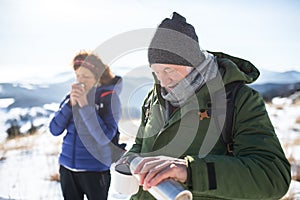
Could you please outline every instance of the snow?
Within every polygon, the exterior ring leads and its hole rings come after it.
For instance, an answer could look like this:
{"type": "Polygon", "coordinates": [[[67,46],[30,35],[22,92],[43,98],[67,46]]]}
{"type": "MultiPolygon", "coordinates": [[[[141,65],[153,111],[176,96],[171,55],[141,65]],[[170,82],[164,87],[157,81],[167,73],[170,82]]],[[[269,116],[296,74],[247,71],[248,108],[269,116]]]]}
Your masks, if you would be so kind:
{"type": "MultiPolygon", "coordinates": [[[[42,126],[37,134],[17,138],[9,140],[0,140],[0,200],[8,199],[29,200],[47,199],[56,200],[62,200],[62,196],[59,182],[50,180],[52,176],[58,173],[58,157],[61,146],[62,136],[56,137],[52,136],[49,132],[47,126],[42,126]]],[[[288,158],[292,157],[300,163],[300,156],[294,152],[300,152],[300,123],[295,121],[300,118],[300,105],[293,105],[289,99],[274,99],[273,104],[267,104],[267,109],[271,120],[275,128],[278,137],[288,158]]],[[[120,126],[121,132],[129,127],[133,128],[129,132],[134,133],[138,126],[138,120],[124,123],[120,126]]],[[[300,182],[293,181],[287,195],[292,196],[296,191],[300,192],[300,182]]],[[[119,194],[111,189],[109,195],[109,200],[124,199],[128,199],[128,197],[119,194]]],[[[132,145],[134,136],[129,134],[121,135],[121,140],[128,143],[128,149],[132,145]]],[[[22,109],[11,109],[9,115],[17,117],[26,112],[22,109]]],[[[0,119],[0,136],[3,137],[5,131],[2,126],[6,120],[2,117],[0,119]]],[[[53,111],[57,104],[50,104],[43,107],[53,111]]],[[[36,115],[43,111],[36,109],[26,111],[31,111],[31,115],[36,115]]],[[[39,124],[48,124],[49,121],[42,119],[39,124]]],[[[300,199],[299,197],[294,196],[294,199],[300,199]]],[[[0,110],[1,117],[4,113],[0,110]]]]}
{"type": "MultiPolygon", "coordinates": [[[[15,102],[15,99],[13,98],[2,98],[4,99],[0,99],[0,108],[7,108],[7,107],[15,102]]],[[[1,93],[1,88],[0,91],[1,93]]]]}
{"type": "MultiPolygon", "coordinates": [[[[37,200],[44,199],[59,200],[63,199],[60,187],[60,183],[55,181],[51,181],[51,176],[57,174],[59,169],[58,158],[59,153],[63,136],[55,137],[50,134],[46,126],[39,130],[39,133],[32,135],[4,141],[0,147],[0,200],[12,199],[25,200],[37,200]]],[[[127,199],[129,198],[114,191],[110,191],[108,200],[127,199]]],[[[129,143],[133,142],[126,139],[129,143]]]]}
{"type": "Polygon", "coordinates": [[[6,127],[4,126],[6,119],[4,116],[5,116],[5,112],[4,111],[0,109],[0,144],[5,140],[6,136],[6,134],[4,134],[6,130],[6,127]]]}
{"type": "Polygon", "coordinates": [[[58,170],[57,158],[55,145],[58,138],[49,137],[44,131],[39,134],[20,138],[6,142],[5,146],[6,152],[2,153],[2,160],[0,163],[0,175],[1,179],[0,186],[0,198],[9,199],[26,199],[30,200],[39,199],[61,199],[61,193],[58,182],[50,181],[50,176],[58,170]]]}
{"type": "Polygon", "coordinates": [[[45,104],[43,107],[44,109],[55,112],[56,111],[58,110],[59,106],[59,104],[57,103],[53,103],[49,104],[45,104]]]}

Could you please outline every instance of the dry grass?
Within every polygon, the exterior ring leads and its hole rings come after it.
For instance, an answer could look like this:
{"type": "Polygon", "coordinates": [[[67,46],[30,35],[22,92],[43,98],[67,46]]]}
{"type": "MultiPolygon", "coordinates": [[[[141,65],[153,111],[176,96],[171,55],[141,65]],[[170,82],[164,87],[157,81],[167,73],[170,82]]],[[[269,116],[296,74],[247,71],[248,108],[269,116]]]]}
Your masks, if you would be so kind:
{"type": "Polygon", "coordinates": [[[12,150],[27,150],[32,149],[32,148],[34,145],[36,137],[36,135],[26,135],[24,136],[18,136],[7,140],[0,144],[0,151],[5,152],[12,150]]]}
{"type": "Polygon", "coordinates": [[[300,117],[299,115],[296,119],[295,123],[300,124],[300,117]]]}
{"type": "MultiPolygon", "coordinates": [[[[27,134],[23,136],[17,136],[13,138],[6,139],[4,142],[0,143],[0,161],[5,160],[6,158],[6,154],[10,151],[14,151],[19,150],[27,152],[28,151],[35,151],[40,148],[44,148],[45,145],[49,145],[49,147],[60,147],[61,145],[61,140],[58,138],[53,137],[50,135],[46,135],[42,132],[38,132],[35,134],[27,134]]],[[[43,151],[43,152],[47,158],[49,164],[53,164],[53,157],[57,157],[59,153],[59,149],[61,148],[47,148],[47,151],[43,151]]],[[[51,173],[45,177],[46,179],[51,181],[58,182],[60,181],[60,177],[58,171],[54,171],[56,172],[51,173]]]]}
{"type": "Polygon", "coordinates": [[[297,194],[293,195],[293,194],[286,197],[284,197],[281,199],[279,200],[297,200],[296,197],[293,196],[297,196],[295,195],[297,194]]]}
{"type": "Polygon", "coordinates": [[[293,196],[287,196],[289,197],[284,197],[279,200],[295,200],[293,196]]]}
{"type": "Polygon", "coordinates": [[[296,98],[298,99],[295,99],[293,104],[297,106],[300,106],[300,98],[296,98]]]}
{"type": "Polygon", "coordinates": [[[298,138],[294,139],[293,144],[296,145],[300,145],[300,137],[296,137],[298,138]]]}
{"type": "Polygon", "coordinates": [[[295,165],[291,167],[295,168],[292,170],[295,170],[294,174],[292,174],[292,179],[296,181],[300,181],[300,166],[299,165],[295,165]]]}
{"type": "Polygon", "coordinates": [[[7,158],[5,156],[1,156],[0,158],[0,162],[5,160],[7,158]]]}
{"type": "Polygon", "coordinates": [[[283,110],[284,109],[284,105],[275,105],[275,108],[278,110],[283,110]]]}
{"type": "Polygon", "coordinates": [[[4,161],[6,158],[6,156],[7,152],[17,150],[25,151],[29,151],[32,150],[35,145],[36,137],[37,139],[37,134],[33,134],[33,135],[28,134],[28,135],[21,136],[17,136],[13,138],[6,139],[4,142],[0,143],[0,161],[4,161]]]}

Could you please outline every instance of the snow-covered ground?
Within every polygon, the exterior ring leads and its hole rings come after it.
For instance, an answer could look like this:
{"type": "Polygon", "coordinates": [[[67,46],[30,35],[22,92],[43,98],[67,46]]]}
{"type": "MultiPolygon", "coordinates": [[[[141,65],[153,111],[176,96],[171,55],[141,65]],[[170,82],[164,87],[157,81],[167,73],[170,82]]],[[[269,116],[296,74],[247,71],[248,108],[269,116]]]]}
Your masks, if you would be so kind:
{"type": "MultiPolygon", "coordinates": [[[[38,200],[42,199],[51,200],[61,200],[62,196],[59,183],[50,179],[58,172],[58,156],[62,137],[55,137],[51,136],[46,127],[42,127],[37,134],[5,141],[0,144],[0,200],[10,199],[23,200],[38,200]]],[[[283,147],[288,157],[298,161],[300,164],[300,157],[299,153],[300,143],[300,105],[292,105],[288,99],[274,99],[273,104],[268,104],[267,109],[283,147]]],[[[290,197],[296,190],[298,196],[290,199],[300,199],[300,182],[293,182],[289,193],[290,197]]],[[[109,200],[122,199],[126,199],[124,196],[118,195],[114,192],[110,191],[109,200]]],[[[123,136],[122,139],[131,145],[133,137],[129,135],[123,136]]],[[[124,127],[133,125],[125,124],[124,127]]],[[[135,121],[135,129],[137,125],[135,121]]]]}
{"type": "MultiPolygon", "coordinates": [[[[53,177],[58,174],[59,167],[58,162],[58,157],[61,146],[62,136],[55,137],[50,134],[46,126],[39,130],[39,133],[4,141],[0,145],[0,200],[5,200],[9,199],[18,200],[63,200],[59,182],[53,181],[53,177]]],[[[110,191],[109,196],[109,200],[128,199],[128,197],[118,194],[114,191],[110,191]]],[[[129,147],[133,142],[133,137],[127,135],[122,137],[122,142],[128,142],[129,147]]]]}
{"type": "MultiPolygon", "coordinates": [[[[300,153],[299,155],[300,149],[300,109],[299,92],[298,95],[298,102],[295,104],[293,104],[292,98],[275,98],[272,100],[272,104],[267,104],[267,109],[271,120],[287,157],[291,163],[291,173],[292,177],[298,176],[298,180],[300,175],[300,153]]],[[[285,197],[287,199],[291,199],[300,200],[300,181],[292,181],[290,188],[288,192],[285,197]]]]}
{"type": "Polygon", "coordinates": [[[28,200],[35,199],[61,199],[61,193],[58,182],[50,181],[51,175],[55,174],[58,170],[57,159],[57,155],[58,151],[56,147],[59,142],[58,138],[48,137],[50,136],[43,131],[41,133],[34,135],[19,138],[7,141],[2,147],[0,157],[1,158],[0,165],[0,199],[24,199],[28,200]]]}

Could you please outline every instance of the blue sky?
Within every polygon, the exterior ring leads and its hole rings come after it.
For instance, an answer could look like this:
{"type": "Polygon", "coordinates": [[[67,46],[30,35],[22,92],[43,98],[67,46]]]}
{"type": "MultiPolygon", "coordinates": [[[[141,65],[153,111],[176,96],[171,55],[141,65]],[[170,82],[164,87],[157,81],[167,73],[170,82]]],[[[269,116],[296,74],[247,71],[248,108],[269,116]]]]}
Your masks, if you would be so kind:
{"type": "MultiPolygon", "coordinates": [[[[61,71],[71,70],[70,63],[73,57],[80,49],[93,50],[113,36],[132,30],[146,28],[154,28],[165,18],[170,16],[172,12],[176,11],[186,17],[188,22],[194,25],[199,38],[199,43],[202,48],[214,51],[220,51],[249,60],[260,69],[264,69],[276,71],[299,70],[300,34],[300,1],[294,0],[256,0],[250,1],[228,0],[201,0],[197,1],[189,0],[182,1],[136,0],[119,1],[87,0],[0,0],[0,61],[0,66],[2,70],[0,77],[0,82],[19,80],[26,76],[45,77],[61,71]]],[[[142,52],[141,56],[132,56],[118,62],[113,68],[116,72],[120,66],[132,66],[142,64],[147,64],[146,53],[142,52]]]]}

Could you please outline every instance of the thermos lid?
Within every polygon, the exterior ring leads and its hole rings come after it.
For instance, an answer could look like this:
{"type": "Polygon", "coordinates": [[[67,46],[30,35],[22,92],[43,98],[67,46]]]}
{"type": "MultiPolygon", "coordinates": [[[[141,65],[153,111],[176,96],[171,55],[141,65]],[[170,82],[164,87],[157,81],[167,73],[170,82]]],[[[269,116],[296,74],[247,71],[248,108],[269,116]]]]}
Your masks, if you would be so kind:
{"type": "Polygon", "coordinates": [[[124,162],[118,163],[115,165],[115,171],[116,171],[122,174],[127,175],[132,175],[130,167],[130,163],[136,158],[139,156],[136,154],[132,154],[134,155],[131,155],[127,157],[122,161],[124,162]]]}
{"type": "Polygon", "coordinates": [[[132,175],[132,173],[131,173],[129,164],[127,162],[125,163],[121,163],[116,165],[115,167],[115,171],[116,171],[122,174],[127,175],[132,175]]]}

